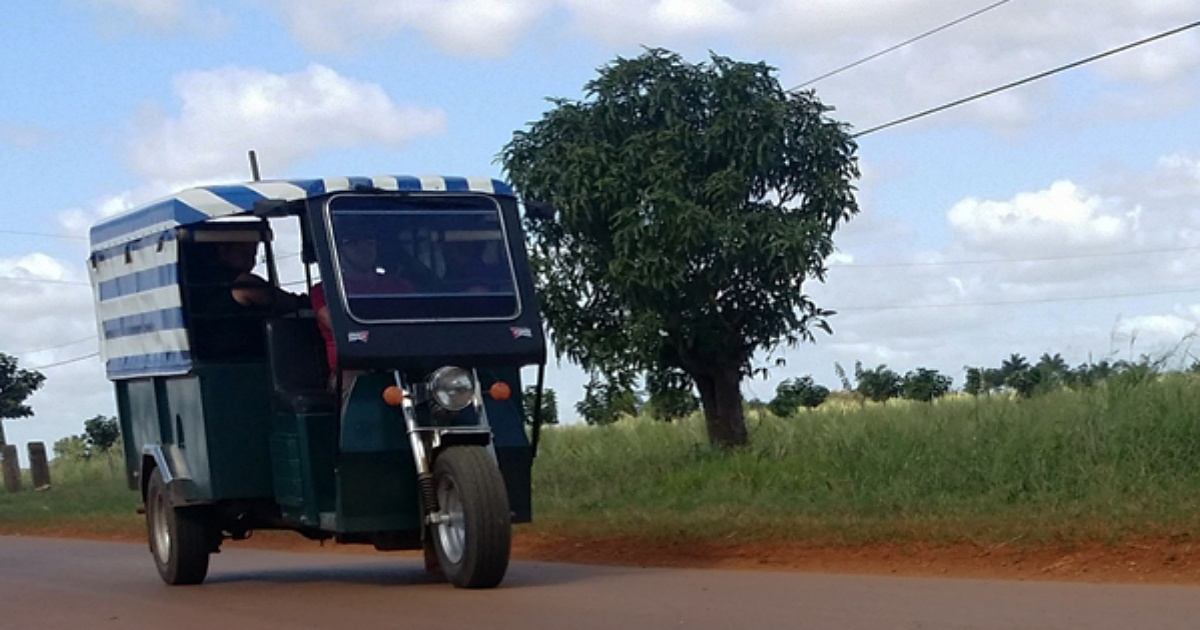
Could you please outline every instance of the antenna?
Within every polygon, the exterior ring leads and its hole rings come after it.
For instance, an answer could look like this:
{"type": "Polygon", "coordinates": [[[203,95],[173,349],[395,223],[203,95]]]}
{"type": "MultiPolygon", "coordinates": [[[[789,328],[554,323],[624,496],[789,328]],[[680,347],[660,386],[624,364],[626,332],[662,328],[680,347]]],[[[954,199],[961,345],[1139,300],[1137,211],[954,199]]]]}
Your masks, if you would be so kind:
{"type": "Polygon", "coordinates": [[[259,167],[255,150],[250,150],[248,154],[253,181],[257,182],[261,181],[259,167]]]}

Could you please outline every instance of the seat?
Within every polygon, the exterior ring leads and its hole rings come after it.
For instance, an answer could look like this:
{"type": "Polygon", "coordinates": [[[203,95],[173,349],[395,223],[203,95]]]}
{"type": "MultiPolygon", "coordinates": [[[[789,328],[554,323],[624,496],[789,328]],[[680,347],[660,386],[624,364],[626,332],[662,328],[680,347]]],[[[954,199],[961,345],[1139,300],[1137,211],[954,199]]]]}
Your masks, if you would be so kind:
{"type": "Polygon", "coordinates": [[[294,413],[310,413],[333,412],[336,408],[337,397],[328,388],[328,368],[326,364],[324,341],[317,327],[316,320],[310,317],[285,317],[266,320],[265,331],[269,369],[273,385],[273,397],[277,410],[294,413]]]}

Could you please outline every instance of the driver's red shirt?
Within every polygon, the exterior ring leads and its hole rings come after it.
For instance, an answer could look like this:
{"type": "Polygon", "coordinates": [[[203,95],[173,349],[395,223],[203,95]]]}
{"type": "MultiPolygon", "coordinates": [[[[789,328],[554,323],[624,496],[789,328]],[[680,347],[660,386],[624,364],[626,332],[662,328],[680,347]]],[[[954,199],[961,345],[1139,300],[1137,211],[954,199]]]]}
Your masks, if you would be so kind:
{"type": "MultiPolygon", "coordinates": [[[[327,364],[331,373],[336,365],[336,348],[334,343],[332,330],[318,317],[317,322],[319,330],[325,342],[327,359],[327,364]]],[[[312,288],[310,292],[310,297],[311,303],[314,313],[319,313],[321,309],[326,308],[327,304],[322,282],[317,282],[312,288]]]]}
{"type": "MultiPolygon", "coordinates": [[[[409,293],[413,292],[413,285],[405,279],[399,278],[382,278],[373,278],[369,280],[348,281],[348,289],[352,294],[368,292],[409,293]]],[[[329,366],[331,374],[337,365],[336,359],[337,353],[332,330],[323,323],[318,316],[317,321],[320,332],[325,342],[328,368],[329,366]]],[[[322,282],[318,282],[312,286],[310,294],[311,303],[314,313],[318,313],[322,308],[327,308],[327,302],[322,282]]]]}

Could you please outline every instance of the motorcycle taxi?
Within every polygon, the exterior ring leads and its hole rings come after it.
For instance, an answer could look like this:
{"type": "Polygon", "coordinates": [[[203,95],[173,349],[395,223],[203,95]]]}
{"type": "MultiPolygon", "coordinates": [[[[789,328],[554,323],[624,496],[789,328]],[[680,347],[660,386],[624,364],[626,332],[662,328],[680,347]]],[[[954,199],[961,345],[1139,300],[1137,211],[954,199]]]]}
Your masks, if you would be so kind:
{"type": "Polygon", "coordinates": [[[150,549],[159,574],[169,584],[200,584],[223,541],[247,539],[255,530],[291,530],[313,540],[368,544],[380,550],[424,549],[427,566],[458,587],[485,588],[500,584],[508,567],[512,524],[531,521],[530,474],[537,437],[527,435],[521,399],[521,367],[538,365],[538,398],[547,353],[519,216],[520,204],[506,183],[484,178],[384,176],[253,182],[191,188],[94,225],[89,262],[106,375],[114,384],[129,486],[141,494],[150,549]],[[223,246],[262,247],[265,270],[267,305],[240,309],[218,308],[245,280],[213,269],[223,246]],[[308,298],[319,295],[328,315],[324,331],[308,298]],[[276,253],[274,234],[289,236],[289,253],[276,253]],[[364,262],[360,241],[368,235],[374,242],[372,257],[364,262]],[[303,275],[303,281],[281,283],[281,268],[303,275]],[[306,286],[289,297],[284,292],[297,282],[306,286]]]}

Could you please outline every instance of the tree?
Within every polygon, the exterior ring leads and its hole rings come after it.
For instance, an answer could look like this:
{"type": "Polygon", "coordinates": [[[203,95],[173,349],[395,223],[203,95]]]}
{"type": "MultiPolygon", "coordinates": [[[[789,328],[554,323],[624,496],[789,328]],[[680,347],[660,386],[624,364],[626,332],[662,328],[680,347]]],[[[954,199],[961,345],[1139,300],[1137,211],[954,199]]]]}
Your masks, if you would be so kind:
{"type": "Polygon", "coordinates": [[[1039,387],[1043,392],[1063,387],[1071,381],[1071,369],[1059,352],[1052,355],[1044,352],[1033,369],[1039,373],[1039,387]]]}
{"type": "Polygon", "coordinates": [[[654,418],[668,422],[686,417],[701,407],[693,391],[692,379],[678,369],[664,372],[650,372],[646,379],[646,392],[648,396],[646,406],[654,418]]]}
{"type": "Polygon", "coordinates": [[[26,399],[42,386],[45,378],[40,372],[18,368],[18,363],[16,359],[6,354],[0,353],[0,445],[6,444],[2,420],[9,419],[27,417],[33,414],[32,408],[23,403],[26,399]]]}
{"type": "Polygon", "coordinates": [[[614,423],[623,415],[637,415],[641,402],[636,393],[628,385],[593,374],[592,378],[585,387],[585,396],[576,405],[576,410],[588,425],[605,425],[614,423]]]}
{"type": "Polygon", "coordinates": [[[84,437],[89,447],[95,452],[106,452],[113,448],[120,438],[120,430],[117,418],[98,415],[85,421],[84,437]]]}
{"type": "Polygon", "coordinates": [[[925,368],[919,368],[906,373],[903,379],[901,387],[901,394],[906,399],[928,402],[945,395],[950,391],[952,383],[951,377],[941,374],[936,370],[925,368]]]}
{"type": "Polygon", "coordinates": [[[524,197],[551,203],[558,211],[557,221],[526,220],[543,311],[558,350],[593,371],[636,374],[674,369],[686,374],[699,392],[710,442],[727,448],[747,443],[741,387],[755,352],[813,340],[815,328],[829,332],[828,315],[801,290],[805,279],[824,280],[835,229],[858,211],[852,182],[858,175],[854,144],[846,126],[825,116],[829,110],[810,92],[785,92],[770,66],[712,55],[707,63],[691,64],[670,51],[651,49],[635,59],[616,59],[585,85],[585,101],[555,99],[553,108],[506,144],[500,156],[512,184],[524,197]]]}
{"type": "Polygon", "coordinates": [[[91,455],[88,449],[87,443],[82,435],[74,435],[59,439],[53,444],[52,449],[56,459],[71,460],[84,460],[90,458],[91,455]]]}
{"type": "Polygon", "coordinates": [[[860,363],[856,363],[855,370],[855,376],[857,383],[856,391],[863,396],[876,402],[881,402],[900,396],[902,389],[902,379],[899,374],[882,364],[873,369],[867,370],[863,369],[860,363]]]}
{"type": "MultiPolygon", "coordinates": [[[[540,417],[543,425],[555,425],[559,424],[556,391],[550,388],[544,388],[541,403],[541,412],[540,417]]],[[[533,425],[536,399],[536,386],[527,386],[522,395],[523,408],[525,424],[533,425]]]]}
{"type": "Polygon", "coordinates": [[[767,406],[774,415],[781,417],[788,417],[795,413],[800,407],[815,408],[824,402],[828,397],[830,393],[829,389],[821,385],[815,383],[811,376],[806,376],[785,380],[776,387],[776,395],[767,406]]]}

